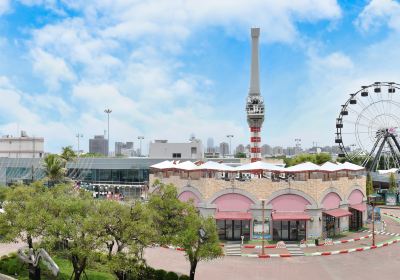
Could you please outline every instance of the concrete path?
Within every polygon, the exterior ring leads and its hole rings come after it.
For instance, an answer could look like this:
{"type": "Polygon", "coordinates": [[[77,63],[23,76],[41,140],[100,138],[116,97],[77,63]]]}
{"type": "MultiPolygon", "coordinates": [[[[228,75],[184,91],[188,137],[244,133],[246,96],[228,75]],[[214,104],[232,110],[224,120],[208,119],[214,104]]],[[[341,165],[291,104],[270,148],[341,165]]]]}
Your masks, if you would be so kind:
{"type": "MultiPolygon", "coordinates": [[[[196,280],[240,279],[251,280],[280,279],[284,280],[288,279],[327,280],[335,280],[350,279],[355,280],[378,279],[392,280],[399,279],[399,272],[398,267],[400,263],[400,244],[395,244],[390,246],[373,250],[351,254],[317,257],[275,258],[265,259],[238,257],[226,257],[208,262],[201,262],[198,266],[196,280]]],[[[162,248],[150,248],[146,250],[145,255],[148,264],[153,267],[188,274],[189,268],[189,263],[185,258],[183,252],[162,248]]]]}

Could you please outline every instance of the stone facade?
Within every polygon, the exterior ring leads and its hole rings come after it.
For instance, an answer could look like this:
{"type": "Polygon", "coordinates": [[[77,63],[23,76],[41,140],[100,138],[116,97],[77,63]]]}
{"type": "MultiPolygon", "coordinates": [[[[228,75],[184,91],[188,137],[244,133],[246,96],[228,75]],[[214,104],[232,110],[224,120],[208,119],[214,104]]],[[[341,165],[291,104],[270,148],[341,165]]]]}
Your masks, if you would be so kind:
{"type": "MultiPolygon", "coordinates": [[[[347,210],[349,206],[348,198],[353,191],[357,190],[361,192],[363,196],[363,202],[366,202],[366,176],[359,174],[354,174],[333,179],[327,179],[326,176],[316,176],[318,179],[294,180],[284,181],[286,180],[275,181],[265,178],[254,178],[249,181],[227,180],[217,177],[214,173],[213,178],[203,178],[203,174],[191,174],[189,180],[187,173],[177,174],[168,174],[168,176],[162,176],[160,174],[150,174],[150,185],[151,187],[156,179],[160,180],[166,184],[172,184],[176,186],[179,194],[185,192],[192,192],[200,201],[197,205],[203,215],[214,215],[217,211],[217,206],[214,201],[222,195],[232,193],[237,193],[247,197],[254,202],[249,210],[252,213],[253,219],[260,220],[262,216],[262,200],[265,200],[265,216],[270,221],[273,208],[270,202],[275,198],[287,194],[293,194],[298,195],[304,198],[310,203],[306,208],[305,212],[312,218],[307,221],[307,238],[312,238],[321,237],[323,224],[322,217],[322,212],[324,207],[322,203],[325,197],[330,193],[336,193],[340,198],[340,208],[347,210]]],[[[346,231],[349,227],[349,217],[340,217],[340,231],[346,231]]],[[[367,214],[363,214],[364,222],[367,214]]]]}

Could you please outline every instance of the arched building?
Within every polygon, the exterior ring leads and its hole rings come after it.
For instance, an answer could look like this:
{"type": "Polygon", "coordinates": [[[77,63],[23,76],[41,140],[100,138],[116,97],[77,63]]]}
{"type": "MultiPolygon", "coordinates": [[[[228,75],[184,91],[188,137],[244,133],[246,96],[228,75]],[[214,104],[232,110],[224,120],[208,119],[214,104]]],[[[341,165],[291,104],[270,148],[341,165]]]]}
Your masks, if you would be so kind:
{"type": "Polygon", "coordinates": [[[318,166],[304,165],[285,169],[269,170],[259,162],[250,164],[254,169],[246,171],[244,167],[233,168],[218,166],[214,164],[204,163],[204,170],[201,165],[190,170],[187,163],[181,165],[186,167],[184,172],[177,167],[169,164],[164,171],[160,169],[152,171],[150,175],[150,186],[157,178],[164,183],[172,183],[178,188],[179,200],[193,202],[203,215],[209,215],[215,217],[220,240],[240,240],[242,235],[245,239],[259,239],[262,235],[262,212],[264,208],[264,231],[265,237],[277,240],[286,240],[291,241],[333,236],[350,229],[360,229],[366,218],[366,212],[365,177],[362,168],[357,170],[345,169],[339,166],[334,170],[326,170],[318,166]]]}

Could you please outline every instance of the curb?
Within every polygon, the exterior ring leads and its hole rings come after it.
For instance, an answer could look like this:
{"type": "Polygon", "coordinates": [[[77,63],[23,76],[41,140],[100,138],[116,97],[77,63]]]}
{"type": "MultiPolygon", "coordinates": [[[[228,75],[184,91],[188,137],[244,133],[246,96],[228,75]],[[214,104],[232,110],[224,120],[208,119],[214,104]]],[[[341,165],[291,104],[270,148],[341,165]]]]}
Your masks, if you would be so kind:
{"type": "Polygon", "coordinates": [[[323,252],[318,252],[306,254],[306,256],[326,256],[333,255],[350,253],[357,252],[365,251],[374,249],[384,247],[400,242],[400,239],[396,239],[391,241],[380,244],[373,246],[367,246],[358,248],[354,248],[350,249],[333,251],[323,252]]]}

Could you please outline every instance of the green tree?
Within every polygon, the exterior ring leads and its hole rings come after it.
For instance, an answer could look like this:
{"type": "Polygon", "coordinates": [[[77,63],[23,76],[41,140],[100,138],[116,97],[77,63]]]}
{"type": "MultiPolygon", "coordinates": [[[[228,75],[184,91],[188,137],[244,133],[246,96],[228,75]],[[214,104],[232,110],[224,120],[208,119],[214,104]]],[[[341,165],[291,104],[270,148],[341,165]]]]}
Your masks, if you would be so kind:
{"type": "Polygon", "coordinates": [[[214,219],[210,217],[206,218],[199,213],[192,203],[185,203],[180,201],[177,197],[177,189],[172,185],[166,185],[161,183],[157,193],[151,195],[149,202],[149,206],[154,212],[154,218],[159,236],[159,243],[164,244],[171,244],[185,249],[186,255],[190,263],[190,279],[194,279],[196,269],[198,262],[219,257],[222,253],[219,243],[216,227],[214,219]]]}
{"type": "Polygon", "coordinates": [[[71,187],[68,189],[64,188],[58,189],[53,194],[51,204],[58,204],[49,211],[52,215],[46,226],[46,234],[43,239],[49,246],[54,247],[62,240],[69,240],[64,249],[64,254],[68,257],[72,264],[73,268],[73,275],[70,277],[75,280],[79,280],[84,273],[88,264],[94,257],[97,252],[102,249],[104,242],[100,234],[101,226],[96,215],[95,201],[86,192],[79,190],[75,190],[71,187]]]}
{"type": "Polygon", "coordinates": [[[179,233],[183,230],[185,226],[184,222],[182,218],[186,210],[186,205],[177,198],[178,195],[177,190],[174,185],[170,184],[166,185],[162,183],[158,183],[159,187],[157,191],[151,195],[148,204],[153,214],[154,224],[158,225],[156,229],[159,237],[158,242],[162,245],[166,245],[175,244],[178,233],[179,233]]]}
{"type": "Polygon", "coordinates": [[[397,189],[397,182],[396,177],[394,173],[390,173],[389,180],[389,192],[392,193],[396,193],[397,189]]]}
{"type": "Polygon", "coordinates": [[[55,154],[48,154],[44,159],[43,168],[44,166],[44,171],[48,180],[51,186],[57,183],[61,183],[65,179],[66,171],[65,164],[65,160],[59,156],[55,154]]]}
{"type": "Polygon", "coordinates": [[[113,201],[102,200],[96,202],[96,219],[99,223],[101,228],[99,233],[107,248],[108,263],[111,271],[115,274],[118,279],[128,279],[128,277],[137,276],[140,271],[144,268],[145,262],[143,255],[143,251],[155,238],[155,227],[152,223],[152,216],[148,208],[140,202],[137,202],[131,206],[113,201]]]}
{"type": "Polygon", "coordinates": [[[202,217],[195,207],[190,204],[186,204],[186,215],[183,216],[185,227],[178,235],[176,245],[184,249],[187,257],[190,263],[190,272],[189,276],[191,280],[195,280],[195,274],[197,266],[200,261],[215,259],[222,255],[222,251],[218,237],[215,221],[212,217],[202,217]]]}
{"type": "Polygon", "coordinates": [[[62,147],[62,152],[60,156],[65,162],[69,162],[75,160],[77,156],[72,147],[73,146],[65,146],[67,147],[62,147]]]}
{"type": "MultiPolygon", "coordinates": [[[[27,186],[23,186],[23,185],[11,187],[5,193],[4,213],[0,214],[0,234],[3,242],[17,242],[21,240],[26,242],[28,248],[35,251],[33,240],[42,236],[44,232],[46,224],[49,219],[49,215],[43,206],[44,198],[46,195],[47,189],[43,187],[42,183],[37,182],[27,186]]],[[[31,278],[39,274],[39,268],[29,264],[29,272],[31,278]]]]}
{"type": "Polygon", "coordinates": [[[2,205],[6,198],[6,194],[8,190],[8,188],[4,186],[0,186],[0,210],[2,207],[2,205]]]}
{"type": "Polygon", "coordinates": [[[242,152],[239,152],[235,154],[235,158],[246,158],[246,154],[242,152]]]}
{"type": "Polygon", "coordinates": [[[372,178],[370,173],[368,171],[366,181],[366,190],[367,196],[368,196],[374,193],[373,183],[372,178]]]}

